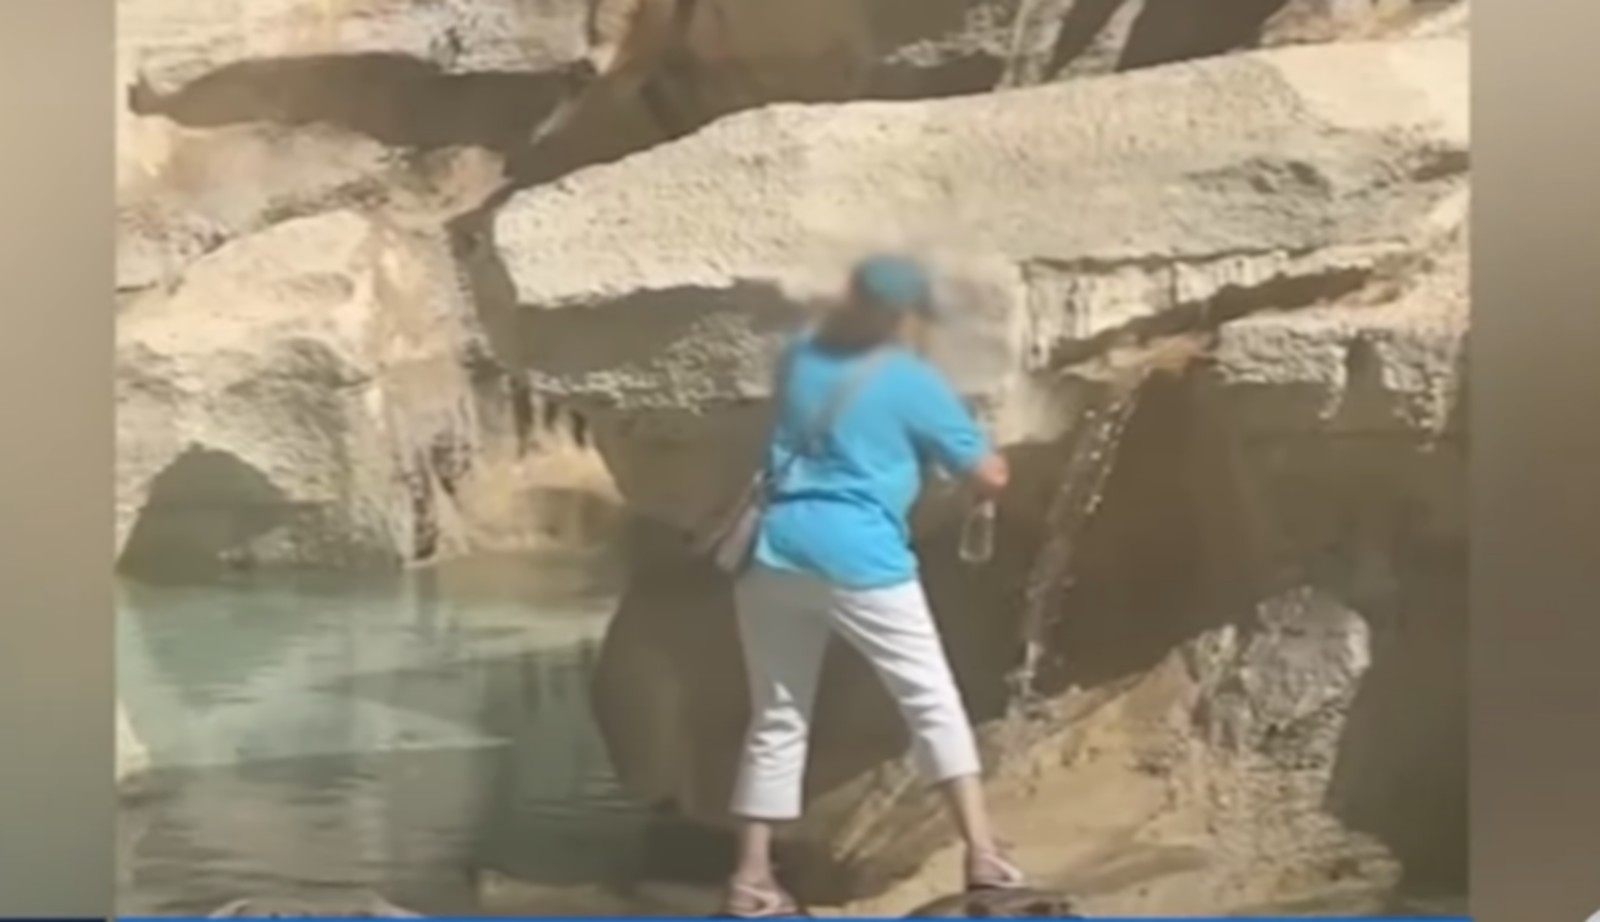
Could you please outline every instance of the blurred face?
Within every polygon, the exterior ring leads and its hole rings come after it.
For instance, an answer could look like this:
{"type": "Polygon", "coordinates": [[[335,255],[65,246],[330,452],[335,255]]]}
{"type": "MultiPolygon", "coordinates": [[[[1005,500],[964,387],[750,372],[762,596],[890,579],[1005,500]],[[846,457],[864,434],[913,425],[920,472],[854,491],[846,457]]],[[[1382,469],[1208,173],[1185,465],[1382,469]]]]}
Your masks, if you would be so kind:
{"type": "Polygon", "coordinates": [[[894,315],[886,321],[893,326],[895,339],[904,344],[915,347],[921,343],[925,335],[927,323],[922,314],[916,310],[880,305],[870,296],[853,287],[848,293],[846,302],[842,305],[845,309],[876,313],[883,312],[894,315]]]}
{"type": "Polygon", "coordinates": [[[919,349],[926,343],[928,329],[927,300],[933,298],[933,285],[926,269],[915,260],[893,255],[877,255],[859,263],[853,273],[848,299],[864,314],[878,314],[882,319],[869,321],[869,325],[903,344],[919,349]]]}

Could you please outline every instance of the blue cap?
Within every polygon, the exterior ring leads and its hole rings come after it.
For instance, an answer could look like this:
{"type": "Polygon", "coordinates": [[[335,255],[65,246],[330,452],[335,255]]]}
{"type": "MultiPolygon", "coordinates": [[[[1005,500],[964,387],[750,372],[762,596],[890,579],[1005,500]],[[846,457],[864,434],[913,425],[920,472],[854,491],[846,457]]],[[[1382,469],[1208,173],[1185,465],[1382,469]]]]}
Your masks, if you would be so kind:
{"type": "Polygon", "coordinates": [[[852,275],[852,286],[857,295],[880,307],[926,314],[933,314],[933,285],[929,274],[921,264],[906,257],[887,255],[868,257],[857,265],[852,275]]]}

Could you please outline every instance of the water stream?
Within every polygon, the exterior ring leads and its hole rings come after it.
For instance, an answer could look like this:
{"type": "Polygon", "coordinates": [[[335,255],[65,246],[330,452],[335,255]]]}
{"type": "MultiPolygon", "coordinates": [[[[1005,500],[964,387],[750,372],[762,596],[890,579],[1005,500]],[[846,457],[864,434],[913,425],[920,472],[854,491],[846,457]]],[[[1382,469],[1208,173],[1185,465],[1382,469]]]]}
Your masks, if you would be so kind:
{"type": "Polygon", "coordinates": [[[589,711],[588,678],[620,582],[613,568],[592,563],[544,563],[499,557],[403,575],[243,574],[191,585],[121,584],[117,617],[120,694],[154,767],[121,814],[118,909],[123,913],[203,913],[240,897],[374,894],[429,914],[479,912],[485,871],[552,888],[596,885],[633,876],[643,861],[651,813],[620,794],[589,711]]]}

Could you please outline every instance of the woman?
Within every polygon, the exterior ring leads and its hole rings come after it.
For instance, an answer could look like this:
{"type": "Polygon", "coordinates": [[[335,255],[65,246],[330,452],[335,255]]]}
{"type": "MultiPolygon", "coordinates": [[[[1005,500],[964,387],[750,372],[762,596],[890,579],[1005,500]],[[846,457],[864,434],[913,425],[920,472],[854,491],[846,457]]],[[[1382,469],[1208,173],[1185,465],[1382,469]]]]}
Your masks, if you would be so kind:
{"type": "Polygon", "coordinates": [[[824,649],[835,632],[865,656],[898,704],[913,736],[916,765],[939,788],[966,847],[965,880],[969,888],[1021,887],[1024,875],[1001,854],[984,803],[974,736],[921,587],[907,522],[925,460],[964,478],[980,495],[993,496],[1005,487],[1009,471],[950,386],[908,345],[932,313],[932,285],[917,263],[894,257],[875,257],[856,267],[847,300],[786,352],[777,388],[778,416],[767,458],[768,470],[784,472],[773,488],[748,569],[735,588],[739,623],[750,682],[753,713],[731,807],[740,822],[738,863],[729,883],[725,914],[750,918],[792,914],[797,906],[773,877],[770,853],[773,823],[798,817],[812,708],[824,649]]]}

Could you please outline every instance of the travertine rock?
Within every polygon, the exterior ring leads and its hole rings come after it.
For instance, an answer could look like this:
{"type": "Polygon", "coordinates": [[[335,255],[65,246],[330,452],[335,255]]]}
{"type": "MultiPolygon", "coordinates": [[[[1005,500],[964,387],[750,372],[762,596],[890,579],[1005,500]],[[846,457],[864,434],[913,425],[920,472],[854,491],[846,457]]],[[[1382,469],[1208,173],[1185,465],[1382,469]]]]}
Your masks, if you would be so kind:
{"type": "MultiPolygon", "coordinates": [[[[1262,313],[1224,325],[1212,355],[1212,369],[1236,405],[1239,424],[1252,432],[1287,433],[1307,427],[1329,433],[1447,434],[1464,428],[1466,342],[1469,324],[1468,238],[1464,229],[1446,239],[1391,290],[1378,292],[1383,302],[1340,304],[1292,312],[1262,313]]],[[[1464,209],[1465,196],[1456,205],[1464,209]]]]}
{"type": "Polygon", "coordinates": [[[1447,36],[1465,38],[1469,36],[1470,22],[1470,3],[1466,0],[1437,4],[1414,22],[1408,25],[1404,34],[1409,37],[1418,38],[1447,36]]]}
{"type": "MultiPolygon", "coordinates": [[[[330,56],[395,56],[423,62],[445,74],[554,72],[584,60],[601,71],[637,42],[629,33],[674,16],[654,16],[653,7],[676,8],[682,0],[556,0],[429,3],[416,0],[281,0],[182,7],[167,0],[120,0],[119,44],[136,79],[157,95],[170,95],[227,68],[330,56]]],[[[707,0],[694,9],[686,42],[704,83],[754,78],[744,91],[757,100],[913,93],[917,95],[989,89],[1002,66],[1015,0],[822,0],[800,9],[772,0],[737,3],[707,0]],[[927,73],[932,84],[919,87],[907,77],[927,73]]]]}
{"type": "Polygon", "coordinates": [[[1441,16],[1452,18],[1464,17],[1468,6],[1467,0],[1292,0],[1280,4],[1262,26],[1262,44],[1276,45],[1387,37],[1404,38],[1417,36],[1417,25],[1441,16]]]}
{"type": "Polygon", "coordinates": [[[798,7],[778,0],[703,0],[690,10],[685,0],[542,0],[538,2],[430,3],[413,0],[279,0],[179,8],[166,0],[122,0],[118,50],[118,91],[141,113],[167,113],[194,124],[215,125],[265,119],[293,122],[330,121],[358,128],[394,144],[476,143],[507,150],[527,141],[533,128],[564,97],[587,92],[596,97],[541,167],[544,175],[623,155],[731,112],[773,101],[935,96],[987,90],[996,83],[1008,51],[1014,0],[821,0],[798,7]],[[586,76],[609,75],[589,86],[586,76]]]}
{"type": "MultiPolygon", "coordinates": [[[[839,283],[844,253],[940,223],[960,230],[959,281],[978,296],[954,339],[957,380],[987,405],[1004,441],[1041,443],[1019,468],[1019,497],[1049,495],[1053,438],[1071,425],[1071,402],[1044,380],[1053,362],[1161,322],[1180,328],[1221,322],[1213,352],[1176,395],[1141,410],[1077,577],[1093,626],[1073,618],[1056,641],[1090,688],[1127,675],[1104,664],[1158,661],[1155,650],[1196,635],[1228,637],[1211,618],[1248,618],[1269,583],[1295,572],[1330,592],[1342,619],[1323,636],[1264,626],[1241,671],[1278,678],[1238,705],[1230,682],[1193,680],[1170,699],[1128,757],[1164,772],[1190,763],[1161,750],[1193,735],[1189,709],[1339,724],[1366,665],[1364,616],[1392,618],[1394,568],[1459,538],[1458,449],[1466,310],[1466,56],[1459,40],[1308,47],[1224,58],[968,101],[773,109],[724,121],[684,141],[520,195],[499,214],[494,241],[510,281],[492,336],[545,390],[583,403],[600,423],[600,442],[633,509],[672,526],[691,524],[715,502],[717,482],[735,484],[757,432],[769,349],[809,301],[839,283]],[[1324,662],[1350,666],[1332,684],[1309,666],[1324,662]],[[1301,715],[1303,683],[1328,696],[1301,715]],[[1138,641],[1125,636],[1129,618],[1152,626],[1138,641]]],[[[623,778],[637,792],[712,820],[721,813],[744,720],[725,587],[679,560],[639,572],[608,636],[597,683],[597,709],[623,778]]],[[[815,867],[795,871],[815,887],[865,893],[912,866],[930,845],[928,803],[894,757],[900,730],[870,676],[846,655],[823,684],[812,765],[812,810],[795,831],[815,867]]],[[[1012,556],[983,574],[956,570],[936,543],[924,549],[931,595],[975,714],[990,717],[1015,645],[1012,612],[1044,503],[1016,500],[1012,556]]],[[[1236,841],[1307,842],[1296,870],[1372,858],[1374,848],[1321,813],[1339,740],[1310,732],[1283,756],[1299,767],[1281,810],[1249,812],[1259,790],[1227,774],[1261,769],[1200,754],[1180,787],[1189,798],[1233,798],[1236,841]]],[[[1420,674],[1448,674],[1426,651],[1453,631],[1442,614],[1432,638],[1383,648],[1384,662],[1417,662],[1420,674]]],[[[1299,609],[1289,596],[1268,598],[1267,615],[1299,609]]],[[[1437,700],[1410,713],[1446,713],[1437,700]]],[[[1348,784],[1370,792],[1373,775],[1348,784]]]]}
{"type": "Polygon", "coordinates": [[[287,220],[225,244],[189,265],[174,288],[140,294],[117,317],[117,545],[122,564],[132,570],[205,564],[387,565],[480,550],[591,549],[621,527],[610,482],[578,418],[560,406],[548,407],[486,357],[444,231],[347,210],[287,220]]]}
{"type": "Polygon", "coordinates": [[[1177,62],[1255,48],[1291,44],[1358,41],[1405,35],[1416,23],[1443,9],[1465,9],[1463,0],[1110,0],[1025,0],[1016,20],[1014,48],[1004,82],[1010,86],[1094,75],[1177,62]]]}
{"type": "Polygon", "coordinates": [[[1465,8],[1454,0],[1250,0],[1238,3],[1160,0],[1102,3],[1083,0],[819,0],[798,6],[778,0],[540,0],[534,3],[397,0],[277,0],[180,6],[168,0],[120,0],[117,69],[120,177],[162,146],[166,127],[152,120],[164,114],[196,127],[266,121],[340,124],[398,146],[487,146],[506,154],[518,148],[563,99],[585,98],[582,115],[518,171],[518,176],[545,180],[589,163],[606,162],[693,130],[725,114],[773,102],[945,97],[1040,82],[1049,75],[1075,76],[1183,60],[1265,44],[1353,40],[1401,31],[1427,12],[1465,8]]]}
{"type": "MultiPolygon", "coordinates": [[[[838,287],[846,258],[867,246],[906,242],[939,254],[964,284],[964,311],[941,351],[965,391],[990,406],[1003,441],[1054,437],[1063,412],[1034,384],[1053,356],[1161,316],[1207,305],[1237,313],[1334,301],[1406,274],[1463,221],[1467,131],[1465,43],[1438,40],[1310,47],[1237,56],[975,99],[767,109],[727,119],[682,141],[522,193],[497,213],[494,239],[512,288],[490,329],[500,353],[530,369],[537,388],[638,419],[672,416],[765,396],[771,348],[805,303],[838,287]]],[[[690,485],[653,476],[657,489],[694,499],[690,485]]]]}
{"type": "Polygon", "coordinates": [[[288,131],[270,126],[246,126],[205,132],[171,129],[159,162],[150,166],[145,176],[118,191],[117,289],[138,290],[176,280],[190,262],[230,240],[263,228],[276,221],[359,204],[364,194],[369,202],[384,196],[382,181],[394,166],[395,153],[374,141],[327,130],[288,131]]]}
{"type": "Polygon", "coordinates": [[[623,59],[648,60],[652,88],[680,131],[727,113],[770,102],[929,98],[985,92],[998,86],[1036,83],[1048,76],[1079,76],[1174,62],[1264,45],[1369,39],[1398,32],[1421,14],[1455,0],[1111,0],[819,0],[799,7],[776,0],[701,0],[689,11],[682,39],[638,38],[641,23],[662,23],[658,32],[669,32],[681,0],[608,0],[597,5],[594,62],[598,71],[623,59]]]}
{"type": "Polygon", "coordinates": [[[285,127],[259,123],[202,130],[177,128],[161,118],[140,119],[139,124],[166,123],[161,154],[146,161],[143,175],[124,184],[118,194],[118,291],[133,291],[176,282],[190,262],[229,241],[289,219],[352,208],[416,226],[440,227],[447,221],[480,205],[503,181],[498,157],[480,148],[445,149],[414,157],[367,137],[326,126],[285,127]]]}
{"type": "MultiPolygon", "coordinates": [[[[1052,636],[1051,691],[1082,688],[1103,707],[1065,719],[1013,796],[1013,816],[1074,814],[1081,766],[1116,777],[1118,791],[1155,778],[1163,809],[1199,819],[1181,828],[1230,860],[1187,895],[1099,894],[1084,911],[1167,913],[1239,906],[1229,888],[1261,869],[1315,886],[1352,861],[1382,863],[1352,829],[1371,831],[1411,867],[1452,867],[1460,743],[1464,537],[1467,140],[1465,2],[1091,0],[700,0],[681,37],[637,36],[639,1],[278,0],[179,7],[165,0],[121,0],[119,100],[118,548],[124,567],[178,562],[388,564],[519,542],[558,516],[583,525],[609,487],[589,437],[657,545],[642,548],[598,667],[596,708],[620,776],[637,795],[720,821],[744,720],[743,690],[726,582],[682,559],[678,533],[744,480],[760,428],[772,348],[814,302],[837,292],[847,261],[869,246],[903,246],[930,254],[959,313],[933,347],[1019,459],[996,561],[980,571],[955,564],[948,527],[925,533],[925,578],[968,702],[1001,766],[1018,755],[995,725],[1016,651],[1016,610],[1065,443],[1110,351],[1138,357],[1141,336],[1215,326],[1206,358],[1175,382],[1152,384],[1127,435],[1052,636]],[[654,49],[628,92],[598,108],[554,175],[600,163],[516,195],[492,218],[492,235],[443,229],[499,186],[501,160],[580,80],[640,48],[654,49]],[[1239,47],[1384,39],[1208,58],[1239,47]],[[528,454],[548,405],[559,437],[528,454]],[[1091,75],[970,98],[940,98],[1091,75]]],[[[903,761],[899,721],[865,666],[848,655],[830,659],[813,751],[810,806],[790,868],[813,894],[855,897],[917,868],[946,833],[903,761]]],[[[140,770],[140,750],[118,708],[118,781],[140,770]]],[[[1045,823],[1029,854],[1044,875],[1059,826],[1045,823]]]]}
{"type": "Polygon", "coordinates": [[[384,56],[415,59],[447,74],[550,72],[582,59],[588,48],[586,29],[587,4],[577,0],[447,0],[441,3],[412,0],[218,0],[200,4],[158,0],[118,0],[118,46],[130,58],[132,75],[154,94],[169,95],[228,68],[331,56],[384,56]]]}
{"type": "Polygon", "coordinates": [[[801,7],[775,0],[705,0],[697,5],[686,36],[689,63],[688,88],[706,117],[773,101],[835,101],[864,98],[925,98],[986,91],[994,87],[1005,65],[1018,0],[823,0],[801,7]]]}
{"type": "Polygon", "coordinates": [[[461,359],[466,340],[444,241],[374,224],[356,213],[337,212],[286,222],[225,246],[191,266],[177,290],[139,300],[119,316],[117,358],[118,461],[117,547],[124,556],[159,565],[160,558],[221,557],[239,562],[370,563],[425,557],[426,544],[451,540],[438,515],[456,446],[471,439],[473,409],[461,359]]]}

